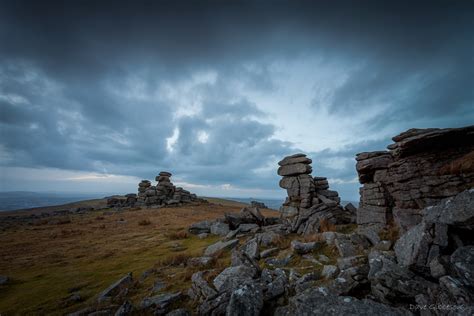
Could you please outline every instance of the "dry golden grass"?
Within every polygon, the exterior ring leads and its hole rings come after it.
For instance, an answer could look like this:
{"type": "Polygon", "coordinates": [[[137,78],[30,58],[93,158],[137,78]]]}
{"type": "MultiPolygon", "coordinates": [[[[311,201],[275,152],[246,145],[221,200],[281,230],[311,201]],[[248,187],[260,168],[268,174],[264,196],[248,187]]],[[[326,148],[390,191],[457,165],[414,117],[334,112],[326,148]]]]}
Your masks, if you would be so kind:
{"type": "Polygon", "coordinates": [[[320,232],[335,232],[336,230],[336,226],[328,221],[324,219],[323,218],[320,222],[320,232]]]}
{"type": "MultiPolygon", "coordinates": [[[[189,287],[190,278],[197,268],[182,267],[184,261],[193,256],[201,256],[204,248],[219,239],[215,235],[202,240],[186,233],[186,228],[194,222],[222,217],[225,212],[238,212],[242,207],[207,204],[175,208],[136,209],[120,212],[95,211],[82,215],[52,218],[38,222],[34,225],[17,225],[0,231],[0,275],[8,275],[13,281],[0,289],[0,315],[22,314],[35,315],[41,314],[52,315],[60,315],[78,310],[94,301],[97,294],[128,272],[132,272],[136,280],[145,271],[155,266],[159,271],[157,275],[167,284],[166,290],[184,290],[189,287]],[[64,300],[77,290],[85,301],[65,306],[64,300]],[[151,223],[146,225],[139,225],[146,221],[151,223]]],[[[132,295],[136,301],[149,294],[150,279],[132,295]]],[[[212,262],[212,268],[223,269],[231,259],[229,253],[212,262]]],[[[266,216],[277,216],[274,211],[263,210],[266,216]]],[[[0,214],[1,219],[9,213],[0,214]]]]}

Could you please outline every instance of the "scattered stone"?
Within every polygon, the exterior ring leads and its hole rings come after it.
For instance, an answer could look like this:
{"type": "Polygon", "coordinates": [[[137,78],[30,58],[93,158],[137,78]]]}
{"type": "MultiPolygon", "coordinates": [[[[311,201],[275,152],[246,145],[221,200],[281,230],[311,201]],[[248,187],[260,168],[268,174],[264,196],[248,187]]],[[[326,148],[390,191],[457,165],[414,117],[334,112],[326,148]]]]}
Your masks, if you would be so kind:
{"type": "Polygon", "coordinates": [[[435,278],[439,278],[445,275],[446,275],[446,270],[442,264],[440,262],[438,256],[431,261],[429,265],[431,276],[435,278]]]}
{"type": "Polygon", "coordinates": [[[127,301],[124,302],[115,313],[114,316],[128,316],[133,314],[134,308],[133,304],[127,300],[127,301]]]}
{"type": "Polygon", "coordinates": [[[228,224],[217,221],[210,226],[210,233],[215,235],[222,236],[226,236],[229,232],[230,231],[229,226],[228,224]]]}
{"type": "Polygon", "coordinates": [[[187,265],[193,267],[201,267],[209,265],[213,260],[213,258],[209,256],[204,256],[202,257],[197,257],[191,258],[187,261],[187,265]]]}
{"type": "Polygon", "coordinates": [[[150,309],[152,308],[156,310],[165,310],[168,306],[177,301],[181,298],[181,293],[179,292],[175,292],[177,293],[167,293],[161,294],[154,296],[145,298],[141,303],[140,306],[141,309],[150,309]]]}
{"type": "Polygon", "coordinates": [[[102,292],[100,293],[98,299],[98,303],[103,302],[109,299],[112,299],[120,294],[125,290],[126,290],[131,286],[133,282],[132,273],[129,273],[114,283],[102,292]]]}
{"type": "Polygon", "coordinates": [[[259,249],[259,247],[256,239],[254,238],[245,243],[242,247],[242,251],[248,256],[251,258],[256,259],[258,260],[260,256],[259,249]]]}
{"type": "Polygon", "coordinates": [[[246,282],[240,286],[232,292],[229,303],[226,309],[226,315],[232,316],[237,315],[259,316],[263,306],[263,293],[261,287],[257,284],[253,282],[246,282]]]}
{"type": "Polygon", "coordinates": [[[451,261],[452,267],[460,281],[466,285],[470,287],[474,287],[474,246],[464,246],[466,247],[461,247],[456,250],[451,256],[451,261]]]}
{"type": "Polygon", "coordinates": [[[247,279],[252,279],[256,274],[256,270],[251,267],[243,265],[235,266],[229,267],[223,270],[213,281],[215,288],[219,291],[221,291],[226,281],[230,279],[236,279],[240,278],[247,279]]]}
{"type": "Polygon", "coordinates": [[[300,255],[306,254],[322,247],[322,243],[320,242],[312,242],[304,243],[297,240],[293,240],[291,243],[291,247],[294,252],[300,255]]]}
{"type": "Polygon", "coordinates": [[[334,278],[339,272],[339,268],[333,265],[325,265],[323,268],[322,273],[321,273],[323,277],[328,279],[329,278],[334,278]]]}
{"type": "Polygon", "coordinates": [[[212,256],[223,250],[230,249],[234,248],[239,243],[239,239],[232,239],[234,240],[224,241],[219,241],[207,247],[204,253],[204,256],[212,256]]]}
{"type": "Polygon", "coordinates": [[[241,233],[245,233],[253,231],[257,231],[260,227],[259,225],[255,224],[241,224],[239,227],[239,232],[241,233]]]}
{"type": "Polygon", "coordinates": [[[205,277],[208,271],[200,271],[193,274],[191,279],[192,285],[188,292],[189,297],[192,299],[200,302],[211,299],[217,296],[216,290],[211,287],[206,280],[205,277]]]}
{"type": "Polygon", "coordinates": [[[211,231],[211,227],[212,223],[209,221],[200,221],[202,222],[193,223],[188,229],[188,231],[192,234],[196,234],[196,235],[204,233],[210,233],[211,231]]]}
{"type": "Polygon", "coordinates": [[[378,250],[385,251],[389,251],[391,249],[392,243],[391,241],[387,240],[383,240],[379,242],[375,245],[375,248],[378,250]]]}
{"type": "Polygon", "coordinates": [[[346,315],[358,315],[362,316],[369,315],[379,315],[394,316],[409,315],[410,313],[404,310],[393,308],[367,299],[361,300],[351,297],[338,296],[328,295],[325,289],[321,287],[312,287],[291,298],[290,298],[288,306],[278,308],[273,315],[278,316],[305,315],[329,315],[333,316],[346,315]]]}
{"type": "Polygon", "coordinates": [[[260,253],[260,258],[267,258],[278,253],[279,252],[279,248],[275,247],[276,248],[272,248],[264,250],[260,253]]]}
{"type": "Polygon", "coordinates": [[[206,239],[209,235],[209,233],[201,233],[196,236],[200,239],[206,239]]]}
{"type": "Polygon", "coordinates": [[[168,316],[189,316],[191,315],[186,309],[182,308],[171,311],[165,315],[168,316]]]}

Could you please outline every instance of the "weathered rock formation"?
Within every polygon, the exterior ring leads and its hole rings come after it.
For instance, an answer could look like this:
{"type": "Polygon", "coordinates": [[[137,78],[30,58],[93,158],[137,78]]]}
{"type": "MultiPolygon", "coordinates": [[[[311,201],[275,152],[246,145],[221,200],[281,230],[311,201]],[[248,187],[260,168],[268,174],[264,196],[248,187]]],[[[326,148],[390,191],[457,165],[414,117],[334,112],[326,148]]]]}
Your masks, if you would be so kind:
{"type": "Polygon", "coordinates": [[[393,221],[402,233],[421,222],[423,208],[438,203],[441,199],[453,196],[474,186],[474,125],[463,128],[439,129],[411,129],[392,138],[395,143],[388,146],[388,151],[365,152],[358,154],[356,168],[359,175],[359,182],[364,185],[360,190],[360,204],[357,213],[357,222],[360,227],[361,231],[365,231],[374,238],[376,232],[393,221]]]}
{"type": "Polygon", "coordinates": [[[155,179],[158,183],[153,186],[149,180],[143,180],[139,183],[137,205],[155,206],[168,205],[173,205],[190,202],[199,201],[196,195],[180,187],[175,187],[171,181],[170,178],[172,174],[163,170],[155,179]]]}
{"type": "Polygon", "coordinates": [[[290,230],[297,233],[308,234],[318,232],[322,221],[332,224],[342,224],[351,222],[351,210],[343,208],[340,204],[340,198],[337,191],[329,190],[329,184],[327,178],[323,177],[311,177],[312,168],[311,165],[312,161],[303,154],[296,154],[285,158],[279,162],[278,175],[283,176],[279,183],[281,187],[287,190],[287,197],[285,202],[280,209],[282,218],[287,219],[291,225],[290,230]]]}

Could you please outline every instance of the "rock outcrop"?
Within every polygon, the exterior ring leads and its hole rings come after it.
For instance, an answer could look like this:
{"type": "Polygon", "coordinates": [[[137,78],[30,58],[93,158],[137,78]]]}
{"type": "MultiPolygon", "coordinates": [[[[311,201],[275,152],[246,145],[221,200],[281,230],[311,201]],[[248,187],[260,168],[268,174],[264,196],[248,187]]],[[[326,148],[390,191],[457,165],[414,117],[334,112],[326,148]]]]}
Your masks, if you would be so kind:
{"type": "Polygon", "coordinates": [[[474,125],[463,128],[439,129],[411,129],[392,138],[395,143],[388,146],[388,151],[365,152],[358,154],[356,167],[360,183],[364,185],[360,190],[360,204],[357,213],[357,222],[361,229],[374,237],[380,229],[393,222],[402,233],[421,222],[423,209],[438,202],[442,199],[453,196],[474,186],[474,125]]]}
{"type": "Polygon", "coordinates": [[[200,201],[195,194],[193,194],[183,188],[174,186],[170,179],[172,174],[163,170],[155,179],[158,183],[153,186],[149,180],[143,180],[139,183],[137,205],[142,206],[144,205],[149,206],[176,205],[183,203],[186,203],[200,201]]]}
{"type": "Polygon", "coordinates": [[[297,154],[286,157],[278,163],[280,166],[278,170],[278,174],[283,177],[280,181],[279,186],[287,190],[288,197],[280,209],[282,218],[287,220],[290,226],[289,230],[302,234],[311,234],[319,231],[321,223],[338,224],[350,223],[352,218],[351,214],[351,210],[343,208],[340,204],[340,198],[337,191],[329,190],[329,184],[327,178],[323,177],[311,177],[312,168],[311,165],[312,161],[303,154],[297,154]]]}

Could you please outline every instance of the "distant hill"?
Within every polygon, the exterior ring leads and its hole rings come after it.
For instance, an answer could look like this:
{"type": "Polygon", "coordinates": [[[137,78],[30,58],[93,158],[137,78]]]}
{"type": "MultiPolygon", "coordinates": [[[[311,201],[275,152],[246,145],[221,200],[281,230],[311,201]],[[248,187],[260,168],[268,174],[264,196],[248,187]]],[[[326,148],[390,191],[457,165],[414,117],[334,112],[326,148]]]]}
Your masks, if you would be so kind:
{"type": "Polygon", "coordinates": [[[39,207],[60,205],[78,201],[94,199],[103,197],[105,194],[90,194],[68,193],[47,193],[23,191],[11,191],[7,192],[0,192],[0,211],[4,211],[39,207]]]}

